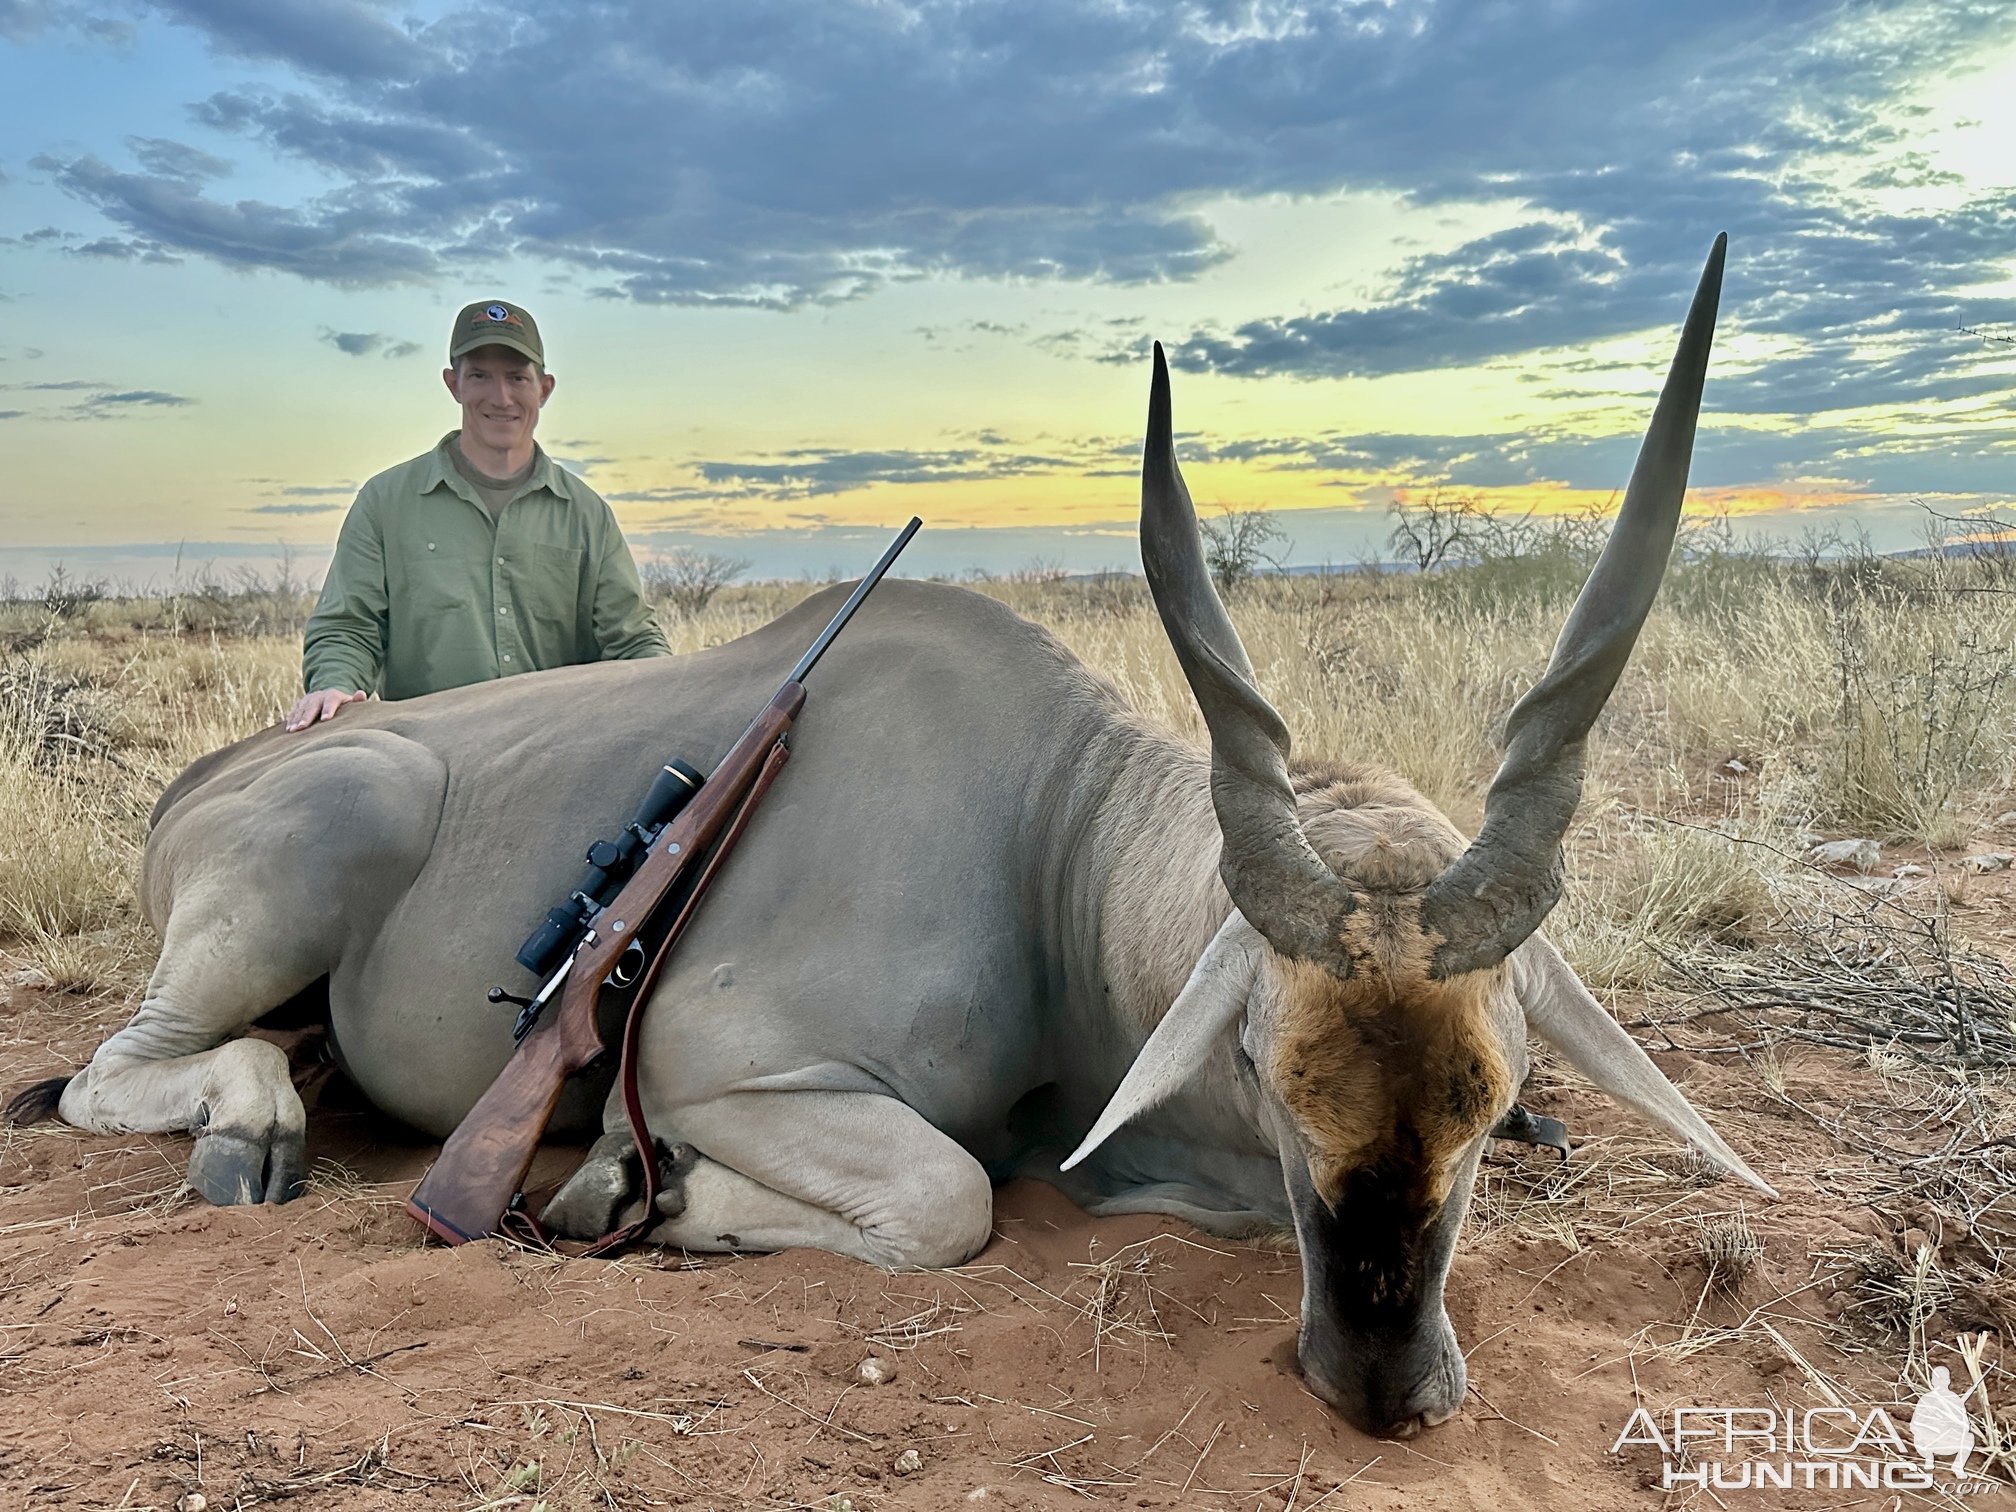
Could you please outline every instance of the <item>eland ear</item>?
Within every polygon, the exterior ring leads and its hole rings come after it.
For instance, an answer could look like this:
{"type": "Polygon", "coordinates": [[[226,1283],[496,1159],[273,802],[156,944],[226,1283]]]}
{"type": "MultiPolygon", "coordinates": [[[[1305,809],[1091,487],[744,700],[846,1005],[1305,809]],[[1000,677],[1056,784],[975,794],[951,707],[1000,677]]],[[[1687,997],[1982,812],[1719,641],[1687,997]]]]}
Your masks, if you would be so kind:
{"type": "Polygon", "coordinates": [[[1244,1011],[1258,968],[1263,941],[1258,933],[1236,909],[1206,948],[1176,1000],[1146,1041],[1090,1133],[1060,1168],[1067,1171],[1080,1163],[1126,1123],[1167,1100],[1202,1067],[1224,1030],[1244,1011]]]}
{"type": "Polygon", "coordinates": [[[1586,988],[1555,947],[1537,932],[1512,953],[1517,991],[1528,1025],[1599,1089],[1642,1114],[1661,1129],[1696,1149],[1725,1173],[1741,1179],[1770,1197],[1778,1195],[1719,1137],[1682,1094],[1586,988]]]}

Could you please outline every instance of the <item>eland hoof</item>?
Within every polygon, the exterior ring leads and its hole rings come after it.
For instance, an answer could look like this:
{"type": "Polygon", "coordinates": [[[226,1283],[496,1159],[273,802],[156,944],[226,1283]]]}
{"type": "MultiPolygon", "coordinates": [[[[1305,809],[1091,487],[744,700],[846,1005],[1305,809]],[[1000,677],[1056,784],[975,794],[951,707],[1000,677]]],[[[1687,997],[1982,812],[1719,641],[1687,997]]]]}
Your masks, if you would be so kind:
{"type": "MultiPolygon", "coordinates": [[[[595,1240],[641,1218],[642,1168],[634,1141],[628,1132],[605,1134],[540,1214],[540,1222],[550,1233],[576,1240],[595,1240]]],[[[685,1209],[684,1179],[699,1157],[690,1147],[654,1138],[659,1164],[660,1187],[656,1207],[661,1218],[678,1217],[685,1209]]]]}
{"type": "Polygon", "coordinates": [[[307,1165],[304,1135],[275,1130],[269,1139],[222,1129],[207,1131],[197,1138],[189,1163],[187,1178],[189,1186],[213,1205],[224,1206],[288,1202],[299,1196],[307,1184],[307,1165]]]}
{"type": "Polygon", "coordinates": [[[672,1220],[684,1214],[687,1204],[685,1179],[698,1163],[700,1156],[691,1146],[685,1144],[669,1145],[659,1139],[658,1144],[660,1189],[654,1205],[660,1220],[672,1220]]]}

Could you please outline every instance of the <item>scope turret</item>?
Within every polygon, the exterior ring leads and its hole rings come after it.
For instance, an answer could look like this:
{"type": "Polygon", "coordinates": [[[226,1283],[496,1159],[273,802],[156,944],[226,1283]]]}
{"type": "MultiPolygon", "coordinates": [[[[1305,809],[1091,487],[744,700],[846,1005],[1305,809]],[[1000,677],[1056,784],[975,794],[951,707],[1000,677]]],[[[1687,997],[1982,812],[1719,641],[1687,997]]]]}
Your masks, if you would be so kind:
{"type": "Polygon", "coordinates": [[[631,821],[615,839],[595,841],[585,856],[589,866],[563,903],[549,910],[542,922],[520,947],[516,956],[518,963],[538,977],[550,974],[605,904],[615,896],[657,836],[705,781],[704,773],[677,758],[662,768],[631,821]]]}

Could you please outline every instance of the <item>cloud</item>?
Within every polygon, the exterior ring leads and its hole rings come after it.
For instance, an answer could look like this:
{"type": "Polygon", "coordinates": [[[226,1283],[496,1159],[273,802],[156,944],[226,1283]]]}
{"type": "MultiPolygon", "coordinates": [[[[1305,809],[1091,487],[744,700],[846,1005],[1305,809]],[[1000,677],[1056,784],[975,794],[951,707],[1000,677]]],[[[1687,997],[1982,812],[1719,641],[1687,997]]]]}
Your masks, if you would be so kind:
{"type": "Polygon", "coordinates": [[[238,57],[286,63],[309,73],[364,80],[400,80],[411,76],[417,60],[410,35],[387,19],[380,7],[357,0],[162,0],[161,9],[172,19],[199,29],[222,51],[238,57]]]}
{"type": "Polygon", "coordinates": [[[82,419],[107,419],[151,409],[176,408],[194,405],[194,399],[158,390],[105,391],[70,407],[69,413],[82,419]]]}
{"type": "Polygon", "coordinates": [[[339,332],[323,326],[317,339],[352,357],[363,357],[375,354],[389,360],[401,359],[419,352],[422,348],[420,343],[397,339],[381,333],[339,332]]]}
{"type": "Polygon", "coordinates": [[[878,485],[934,484],[1012,478],[1077,470],[1086,450],[1080,447],[1045,453],[976,446],[936,450],[835,450],[816,448],[792,449],[754,459],[700,460],[692,465],[701,487],[648,490],[610,495],[612,499],[666,501],[691,498],[743,498],[794,499],[841,493],[878,485]]]}
{"type": "Polygon", "coordinates": [[[1252,376],[1364,376],[1434,367],[1466,366],[1504,354],[1560,343],[1579,323],[1581,340],[1641,328],[1664,312],[1615,246],[1589,245],[1579,232],[1545,224],[1525,224],[1466,244],[1453,253],[1416,258],[1404,268],[1394,287],[1378,305],[1250,323],[1221,338],[1201,332],[1179,345],[1170,357],[1177,368],[1252,376]]]}
{"type": "MultiPolygon", "coordinates": [[[[1875,214],[1847,203],[1826,203],[1817,184],[1749,192],[1724,206],[1723,220],[1752,223],[1752,240],[1733,234],[1724,323],[1749,334],[1784,338],[1792,353],[1733,380],[1717,371],[1710,403],[1796,413],[1855,407],[1879,399],[1943,399],[1991,391],[2007,381],[1982,372],[1980,354],[1947,335],[1963,322],[2016,318],[2016,299],[1962,293],[1998,281],[2006,259],[2016,254],[2016,212],[1989,197],[1932,218],[1875,214]],[[1797,225],[1796,242],[1766,225],[1774,216],[1797,225]]],[[[1536,222],[1405,264],[1381,300],[1360,307],[1250,322],[1228,332],[1200,331],[1174,345],[1170,361],[1178,368],[1243,376],[1367,376],[1461,366],[1545,350],[1578,347],[1648,328],[1677,329],[1707,242],[1679,246],[1626,219],[1626,207],[1592,191],[1581,208],[1590,218],[1615,219],[1600,235],[1536,222]]],[[[1648,177],[1634,187],[1637,200],[1654,200],[1673,186],[1648,177]]]]}
{"type": "Polygon", "coordinates": [[[377,333],[361,333],[339,332],[324,327],[318,339],[349,356],[367,356],[381,348],[389,338],[377,333]]]}
{"type": "Polygon", "coordinates": [[[129,136],[125,142],[145,171],[166,178],[194,181],[225,176],[232,172],[232,165],[227,161],[188,145],[171,139],[129,136]]]}
{"type": "Polygon", "coordinates": [[[136,31],[130,22],[93,14],[90,7],[75,0],[0,0],[0,38],[19,43],[31,41],[47,32],[75,31],[90,41],[117,48],[131,43],[136,31]]]}
{"type": "MultiPolygon", "coordinates": [[[[224,159],[163,136],[132,138],[128,163],[75,152],[35,160],[61,190],[105,216],[118,233],[88,243],[88,256],[195,257],[355,288],[438,281],[466,257],[541,259],[605,298],[674,305],[800,310],[935,276],[1127,285],[1196,278],[1229,255],[1203,208],[1226,198],[1378,192],[1429,210],[1489,206],[1515,223],[1450,249],[1404,250],[1366,286],[1169,335],[1178,367],[1238,377],[1371,376],[1519,360],[1674,325],[1714,231],[1732,232],[1729,329],[1772,339],[1782,353],[1727,388],[1752,414],[1851,409],[1873,397],[1959,398],[1991,392],[1990,355],[1930,338],[1960,322],[2016,320],[2016,299],[1989,294],[2016,255],[2016,213],[2002,192],[1971,197],[1904,130],[1907,91],[1968,69],[2005,35],[2006,7],[1902,0],[1699,1],[1681,8],[1589,0],[1533,8],[1462,0],[1209,0],[1183,7],[1078,3],[850,5],[754,0],[716,15],[628,0],[577,8],[469,0],[426,20],[368,0],[159,0],[162,12],[229,58],[258,60],[257,78],[191,105],[193,122],[313,170],[317,189],[289,198],[223,196],[224,159]]],[[[1131,361],[1145,333],[1110,321],[1024,338],[1071,360],[1131,361]]],[[[17,32],[56,25],[56,0],[0,0],[17,32]]],[[[1013,335],[1006,323],[978,322],[971,335],[1013,335]]]]}
{"type": "Polygon", "coordinates": [[[344,286],[420,282],[431,278],[441,267],[434,251],[402,236],[388,222],[398,191],[343,190],[321,197],[302,209],[288,209],[250,200],[227,204],[204,197],[201,187],[189,179],[115,170],[93,155],[70,159],[39,156],[31,165],[50,173],[56,184],[134,234],[132,246],[149,249],[167,247],[206,256],[231,267],[273,269],[344,286]]]}
{"type": "MultiPolygon", "coordinates": [[[[990,428],[951,437],[962,444],[938,448],[870,449],[797,448],[734,459],[695,459],[680,466],[687,477],[606,495],[615,503],[718,504],[757,501],[765,505],[849,492],[870,487],[979,482],[1041,476],[1087,477],[1116,456],[1138,454],[1138,443],[1124,443],[1109,437],[1059,437],[1042,435],[1017,441],[990,428]]],[[[824,519],[808,513],[792,512],[786,518],[824,519]]],[[[765,507],[765,518],[776,520],[779,511],[765,507]]]]}
{"type": "Polygon", "coordinates": [[[197,402],[190,398],[156,390],[129,390],[105,393],[97,396],[90,402],[97,405],[108,406],[180,407],[197,402]]]}
{"type": "Polygon", "coordinates": [[[0,410],[0,421],[10,420],[23,417],[29,412],[17,409],[0,410]]]}
{"type": "Polygon", "coordinates": [[[65,250],[74,255],[116,261],[127,261],[161,265],[178,265],[184,260],[174,255],[158,242],[139,238],[127,239],[104,237],[65,250]]]}
{"type": "Polygon", "coordinates": [[[53,412],[65,419],[110,419],[151,410],[186,407],[198,402],[189,397],[154,389],[120,389],[108,384],[86,380],[60,380],[0,385],[0,389],[22,392],[83,394],[87,396],[53,412]]]}
{"type": "Polygon", "coordinates": [[[324,503],[275,503],[250,507],[245,512],[264,515],[301,516],[325,513],[346,507],[339,502],[324,503]]]}
{"type": "MultiPolygon", "coordinates": [[[[1203,433],[1179,432],[1177,454],[1185,467],[1220,465],[1309,477],[1347,496],[1374,502],[1395,488],[1448,488],[1461,492],[1550,486],[1597,494],[1623,488],[1636,458],[1644,421],[1636,419],[1619,429],[1555,423],[1523,430],[1456,434],[1331,431],[1308,435],[1278,434],[1218,441],[1203,433]]],[[[964,438],[972,444],[933,449],[852,450],[801,448],[737,459],[700,459],[687,465],[687,477],[608,494],[613,503],[707,506],[659,517],[657,525],[705,523],[721,506],[762,506],[764,518],[775,519],[775,504],[887,487],[954,484],[1048,476],[1131,477],[1138,473],[1138,439],[1102,437],[1045,438],[1042,445],[988,431],[964,438]]],[[[1853,425],[1765,426],[1747,415],[1704,415],[1697,437],[1691,479],[1696,490],[1798,487],[1812,482],[1821,469],[1839,492],[1951,491],[2005,496],[2016,469],[2016,432],[1983,434],[1979,424],[1964,420],[1899,428],[1881,419],[1853,425]]]]}

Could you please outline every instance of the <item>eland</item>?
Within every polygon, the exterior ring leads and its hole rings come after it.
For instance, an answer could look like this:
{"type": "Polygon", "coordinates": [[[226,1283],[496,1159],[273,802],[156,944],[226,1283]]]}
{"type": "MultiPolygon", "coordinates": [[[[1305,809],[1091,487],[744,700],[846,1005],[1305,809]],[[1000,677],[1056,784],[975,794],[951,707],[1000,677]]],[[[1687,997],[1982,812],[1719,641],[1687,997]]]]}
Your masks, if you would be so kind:
{"type": "MultiPolygon", "coordinates": [[[[1220,1235],[1291,1226],[1303,1261],[1298,1356],[1309,1385],[1361,1430],[1403,1437],[1458,1411],[1466,1370],[1443,1301],[1452,1254],[1486,1140],[1517,1129],[1530,1030],[1600,1087],[1728,1172],[1768,1192],[1537,933],[1562,888],[1562,839],[1579,798],[1583,747],[1651,605],[1678,526],[1725,255],[1716,241],[1612,534],[1539,681],[1510,714],[1504,759],[1473,842],[1399,776],[1369,767],[1298,763],[1209,578],[1173,444],[1169,372],[1156,347],[1143,472],[1141,545],[1152,595],[1210,733],[1203,751],[1141,717],[1047,632],[987,598],[948,586],[886,582],[829,654],[795,736],[795,756],[652,997],[639,1054],[642,1104],[667,1149],[654,1241],[694,1250],[822,1248],[885,1267],[955,1266],[988,1242],[994,1182],[1014,1174],[1050,1180],[1091,1213],[1172,1213],[1220,1235]]],[[[831,589],[741,640],[678,658],[569,668],[355,709],[301,736],[267,730],[193,764],[156,804],[139,887],[163,948],[139,1008],[74,1077],[25,1090],[12,1110],[103,1132],[192,1132],[189,1182],[213,1203],[287,1200],[306,1181],[305,1114],[281,1050],[242,1031],[323,981],[338,1061],[377,1108],[437,1137],[450,1132],[512,1053],[511,1018],[483,998],[526,929],[569,879],[584,839],[614,830],[669,750],[704,764],[723,753],[845,589],[831,589]]],[[[640,1200],[640,1172],[609,1083],[578,1088],[558,1127],[607,1130],[544,1214],[558,1232],[594,1236],[640,1200]]]]}

